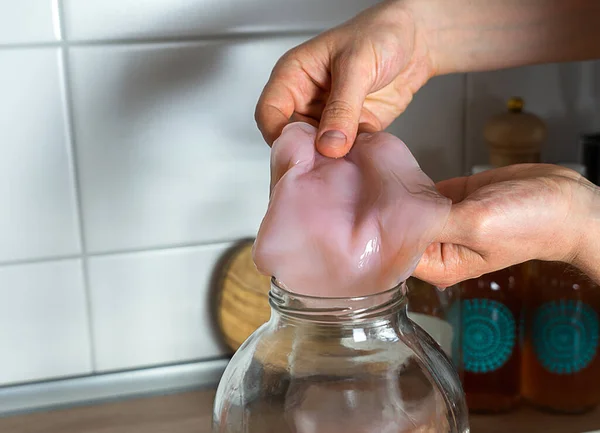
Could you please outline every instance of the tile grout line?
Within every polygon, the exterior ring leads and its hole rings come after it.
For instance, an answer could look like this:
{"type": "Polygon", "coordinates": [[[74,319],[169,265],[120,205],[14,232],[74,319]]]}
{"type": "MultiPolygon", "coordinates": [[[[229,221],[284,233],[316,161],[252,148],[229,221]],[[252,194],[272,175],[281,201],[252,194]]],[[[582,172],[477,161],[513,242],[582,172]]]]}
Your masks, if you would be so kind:
{"type": "Polygon", "coordinates": [[[116,256],[143,253],[148,253],[204,247],[221,246],[253,238],[252,236],[242,236],[234,238],[210,241],[206,242],[197,242],[181,243],[146,247],[110,250],[99,252],[83,252],[80,254],[70,254],[19,259],[4,261],[0,261],[0,267],[34,264],[73,259],[86,259],[99,257],[116,256]]]}
{"type": "MultiPolygon", "coordinates": [[[[60,58],[62,85],[62,93],[63,101],[66,112],[65,118],[66,122],[67,140],[67,147],[69,151],[70,169],[71,178],[73,182],[74,194],[77,215],[78,229],[80,235],[79,242],[80,249],[82,253],[81,259],[81,266],[83,281],[83,287],[85,298],[85,305],[87,316],[90,364],[92,374],[96,371],[96,364],[95,341],[93,329],[93,315],[91,289],[89,274],[88,261],[85,255],[86,251],[85,228],[79,167],[77,161],[76,134],[75,135],[73,100],[72,90],[69,67],[69,47],[61,44],[60,49],[60,58]]],[[[66,29],[64,17],[64,10],[62,0],[56,0],[56,19],[58,22],[57,28],[59,29],[61,41],[66,39],[66,29]]]]}
{"type": "Polygon", "coordinates": [[[6,267],[24,265],[29,265],[68,260],[82,259],[84,255],[80,254],[69,254],[65,255],[49,256],[30,258],[18,259],[4,261],[0,262],[0,267],[6,267]]]}
{"type": "MultiPolygon", "coordinates": [[[[325,30],[321,29],[291,30],[245,32],[211,33],[183,36],[170,36],[138,38],[90,39],[86,40],[68,40],[65,36],[65,27],[61,24],[60,29],[62,37],[62,40],[44,42],[0,43],[0,50],[28,49],[62,47],[87,47],[106,46],[135,45],[170,44],[174,45],[179,44],[194,43],[226,41],[237,42],[243,42],[254,41],[262,39],[270,39],[300,36],[313,36],[325,30]]],[[[59,6],[59,14],[61,18],[61,23],[63,22],[63,8],[59,6]]]]}
{"type": "Polygon", "coordinates": [[[100,252],[86,253],[86,257],[99,257],[123,255],[141,253],[166,251],[170,250],[203,247],[223,245],[237,242],[251,238],[255,236],[240,236],[226,239],[213,240],[206,242],[192,242],[169,244],[153,247],[147,247],[133,248],[118,250],[109,250],[100,252]]]}

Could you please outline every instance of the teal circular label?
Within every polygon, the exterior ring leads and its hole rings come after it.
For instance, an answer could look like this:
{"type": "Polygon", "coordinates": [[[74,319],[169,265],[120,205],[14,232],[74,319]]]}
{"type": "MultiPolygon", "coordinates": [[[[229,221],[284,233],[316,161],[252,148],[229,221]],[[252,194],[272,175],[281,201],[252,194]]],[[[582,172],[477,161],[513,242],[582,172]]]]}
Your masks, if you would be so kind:
{"type": "Polygon", "coordinates": [[[510,310],[500,302],[486,299],[471,299],[463,301],[462,312],[463,336],[462,334],[463,362],[465,371],[473,373],[488,373],[498,370],[511,358],[516,342],[516,322],[510,310]]]}
{"type": "Polygon", "coordinates": [[[535,311],[532,321],[532,331],[533,347],[537,358],[542,366],[551,373],[564,375],[577,373],[585,368],[592,362],[596,355],[600,339],[599,331],[600,325],[598,314],[593,308],[579,301],[571,300],[563,300],[545,303],[535,311]]]}

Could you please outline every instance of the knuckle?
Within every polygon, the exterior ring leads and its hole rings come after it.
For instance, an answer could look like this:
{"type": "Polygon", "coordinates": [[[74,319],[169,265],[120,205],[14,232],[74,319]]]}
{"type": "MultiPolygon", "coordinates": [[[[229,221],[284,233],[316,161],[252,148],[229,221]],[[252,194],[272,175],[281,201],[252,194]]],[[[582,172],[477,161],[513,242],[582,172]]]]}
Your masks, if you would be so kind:
{"type": "Polygon", "coordinates": [[[347,102],[342,100],[332,100],[334,101],[329,101],[323,112],[323,117],[330,120],[335,119],[351,120],[355,115],[355,111],[351,105],[347,102]]]}

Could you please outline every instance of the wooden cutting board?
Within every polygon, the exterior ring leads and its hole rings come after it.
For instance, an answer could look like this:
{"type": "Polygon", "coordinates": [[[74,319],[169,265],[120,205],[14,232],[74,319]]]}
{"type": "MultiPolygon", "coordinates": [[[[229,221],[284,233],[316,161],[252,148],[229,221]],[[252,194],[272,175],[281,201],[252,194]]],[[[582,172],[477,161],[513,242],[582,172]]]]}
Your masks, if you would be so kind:
{"type": "Polygon", "coordinates": [[[252,259],[252,247],[255,239],[247,239],[240,242],[226,252],[215,271],[215,315],[219,330],[225,343],[232,351],[236,351],[240,346],[253,332],[270,318],[270,308],[268,300],[268,295],[270,288],[270,277],[260,274],[257,270],[252,259]]]}

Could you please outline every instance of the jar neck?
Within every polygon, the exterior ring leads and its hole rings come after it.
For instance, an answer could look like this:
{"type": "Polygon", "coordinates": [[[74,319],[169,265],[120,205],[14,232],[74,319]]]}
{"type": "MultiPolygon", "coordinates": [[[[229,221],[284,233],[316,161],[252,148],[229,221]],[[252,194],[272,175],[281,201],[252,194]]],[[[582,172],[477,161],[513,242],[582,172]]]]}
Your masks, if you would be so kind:
{"type": "Polygon", "coordinates": [[[369,322],[384,320],[392,320],[405,310],[406,304],[406,286],[404,282],[391,289],[375,294],[359,297],[340,298],[340,297],[333,298],[306,296],[294,293],[286,288],[274,278],[271,281],[271,289],[269,293],[269,301],[273,313],[282,319],[324,325],[350,325],[363,326],[369,322]]]}

